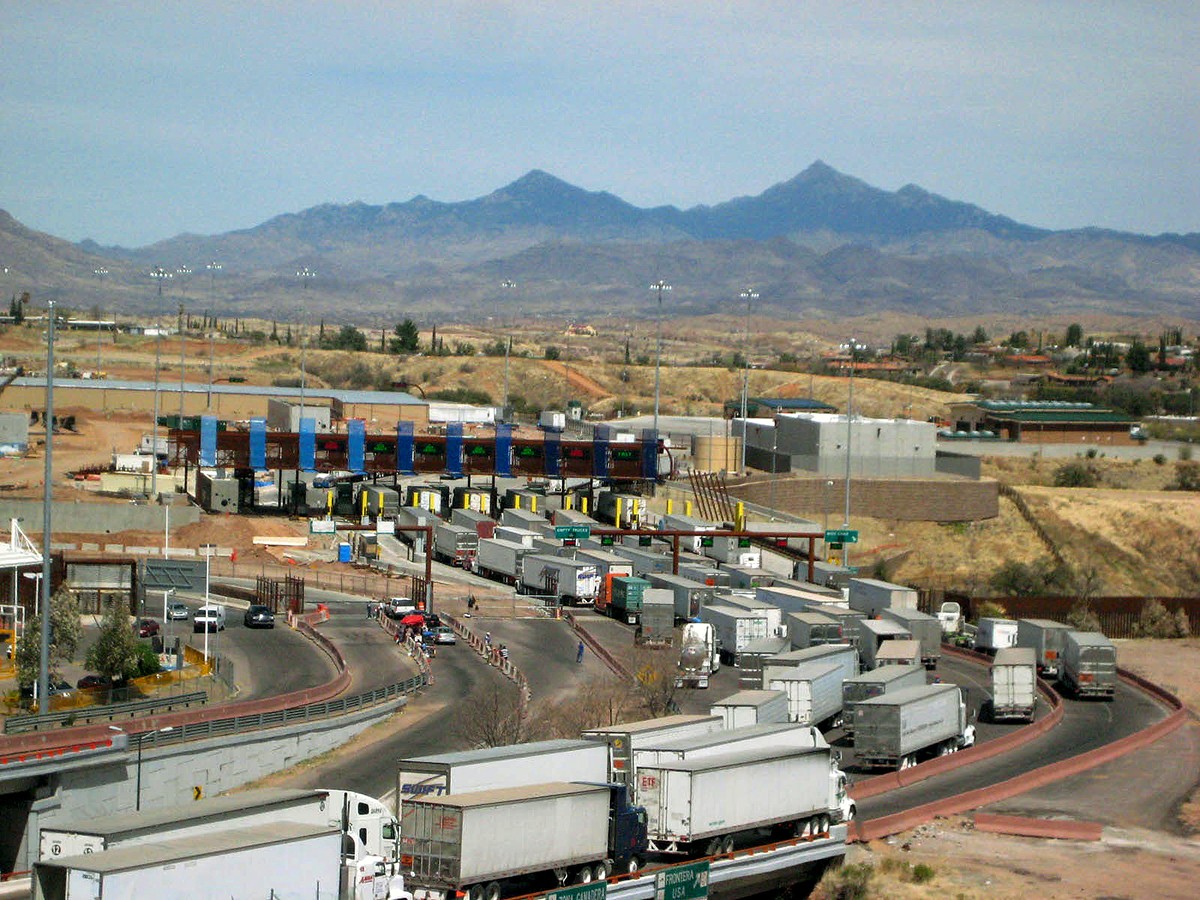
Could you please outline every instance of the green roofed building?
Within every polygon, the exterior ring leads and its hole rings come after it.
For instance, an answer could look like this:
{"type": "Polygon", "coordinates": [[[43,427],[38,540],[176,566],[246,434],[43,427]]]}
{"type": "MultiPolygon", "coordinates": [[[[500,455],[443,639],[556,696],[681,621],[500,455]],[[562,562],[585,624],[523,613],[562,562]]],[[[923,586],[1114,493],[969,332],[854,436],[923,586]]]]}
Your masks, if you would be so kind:
{"type": "Polygon", "coordinates": [[[983,432],[1008,440],[1026,443],[1058,443],[1092,445],[1129,445],[1138,443],[1132,432],[1139,420],[1125,414],[1091,404],[1062,401],[1012,401],[984,400],[971,403],[952,404],[950,412],[954,427],[939,435],[943,437],[971,436],[983,432]]]}

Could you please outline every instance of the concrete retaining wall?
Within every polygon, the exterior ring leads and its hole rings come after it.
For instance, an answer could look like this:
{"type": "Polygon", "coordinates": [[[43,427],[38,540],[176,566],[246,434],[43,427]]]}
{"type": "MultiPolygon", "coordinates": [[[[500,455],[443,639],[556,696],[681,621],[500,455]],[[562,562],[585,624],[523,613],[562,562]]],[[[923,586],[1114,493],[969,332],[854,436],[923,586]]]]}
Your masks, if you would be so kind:
{"type": "MultiPolygon", "coordinates": [[[[195,799],[194,789],[199,788],[203,797],[212,797],[280,771],[337,748],[380,719],[404,707],[407,698],[401,697],[352,714],[266,731],[261,731],[144,750],[141,767],[141,809],[190,803],[195,799]]],[[[36,858],[39,829],[67,821],[102,817],[135,810],[137,783],[137,753],[132,749],[113,758],[111,764],[63,772],[52,795],[33,802],[24,845],[21,849],[16,869],[29,869],[36,858]]]]}
{"type": "MultiPolygon", "coordinates": [[[[155,505],[144,506],[125,503],[58,502],[52,505],[53,528],[57,532],[108,534],[128,530],[145,531],[161,534],[165,526],[166,508],[155,505]]],[[[0,503],[0,522],[6,522],[13,517],[22,519],[22,530],[31,538],[40,542],[43,521],[42,502],[31,500],[3,499],[0,503]]],[[[203,513],[198,508],[177,506],[170,509],[170,527],[172,531],[197,522],[203,513]]]]}

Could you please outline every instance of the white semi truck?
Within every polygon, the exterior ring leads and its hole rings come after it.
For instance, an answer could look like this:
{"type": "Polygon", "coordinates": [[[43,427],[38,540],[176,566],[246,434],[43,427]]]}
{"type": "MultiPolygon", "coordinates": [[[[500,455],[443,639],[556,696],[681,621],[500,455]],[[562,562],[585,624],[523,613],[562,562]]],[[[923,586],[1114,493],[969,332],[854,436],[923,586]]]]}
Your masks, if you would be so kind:
{"type": "Polygon", "coordinates": [[[675,715],[591,729],[583,732],[581,737],[605,747],[609,766],[607,774],[603,781],[629,785],[633,779],[635,753],[640,749],[667,741],[704,735],[722,729],[722,719],[717,716],[693,715],[675,715]]]}
{"type": "Polygon", "coordinates": [[[997,651],[990,669],[991,697],[986,706],[987,717],[996,722],[1016,720],[1028,722],[1034,720],[1037,684],[1036,657],[1034,649],[1029,647],[1009,647],[997,651]]]}
{"type": "Polygon", "coordinates": [[[858,703],[854,711],[854,736],[856,757],[860,765],[870,768],[908,769],[926,758],[947,754],[974,745],[975,729],[969,720],[964,694],[959,687],[951,684],[933,684],[883,694],[858,703]]]}
{"type": "Polygon", "coordinates": [[[854,805],[846,793],[846,782],[826,741],[816,734],[814,747],[760,749],[657,764],[637,769],[638,795],[646,814],[650,851],[665,854],[687,854],[699,849],[705,856],[731,851],[740,835],[761,830],[789,836],[813,836],[827,834],[831,825],[855,817],[854,805]]]}

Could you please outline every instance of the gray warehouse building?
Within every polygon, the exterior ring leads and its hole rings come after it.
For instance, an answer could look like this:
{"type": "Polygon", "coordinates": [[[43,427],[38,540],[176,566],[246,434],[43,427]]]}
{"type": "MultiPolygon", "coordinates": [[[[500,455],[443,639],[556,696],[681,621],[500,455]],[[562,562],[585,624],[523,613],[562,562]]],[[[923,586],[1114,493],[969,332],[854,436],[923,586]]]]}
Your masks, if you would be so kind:
{"type": "MultiPolygon", "coordinates": [[[[784,472],[798,471],[844,476],[847,464],[848,441],[851,476],[895,477],[933,475],[936,463],[936,424],[907,420],[880,419],[853,416],[848,426],[846,415],[818,414],[780,414],[771,419],[746,419],[745,424],[747,464],[763,471],[784,472]]],[[[733,422],[734,435],[743,432],[743,420],[736,418],[733,422]]]]}

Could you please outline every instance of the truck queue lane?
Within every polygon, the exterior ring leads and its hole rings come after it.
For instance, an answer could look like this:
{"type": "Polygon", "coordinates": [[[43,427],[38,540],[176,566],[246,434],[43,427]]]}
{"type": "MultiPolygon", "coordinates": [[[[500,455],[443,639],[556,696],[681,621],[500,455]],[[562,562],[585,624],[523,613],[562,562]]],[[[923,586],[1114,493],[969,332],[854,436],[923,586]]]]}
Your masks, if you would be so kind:
{"type": "Polygon", "coordinates": [[[978,762],[877,797],[867,799],[859,804],[859,816],[865,819],[881,817],[983,787],[996,784],[1048,764],[1067,759],[1116,741],[1165,718],[1167,710],[1142,692],[1119,682],[1114,702],[1064,699],[1064,718],[1055,728],[1024,745],[1000,756],[978,762]]]}
{"type": "Polygon", "coordinates": [[[535,705],[542,700],[562,700],[575,695],[588,684],[615,677],[590,649],[585,649],[582,662],[577,662],[579,639],[564,621],[544,618],[501,619],[476,617],[467,621],[468,627],[482,638],[490,632],[493,646],[498,647],[502,644],[507,648],[511,662],[526,675],[535,705]]]}

